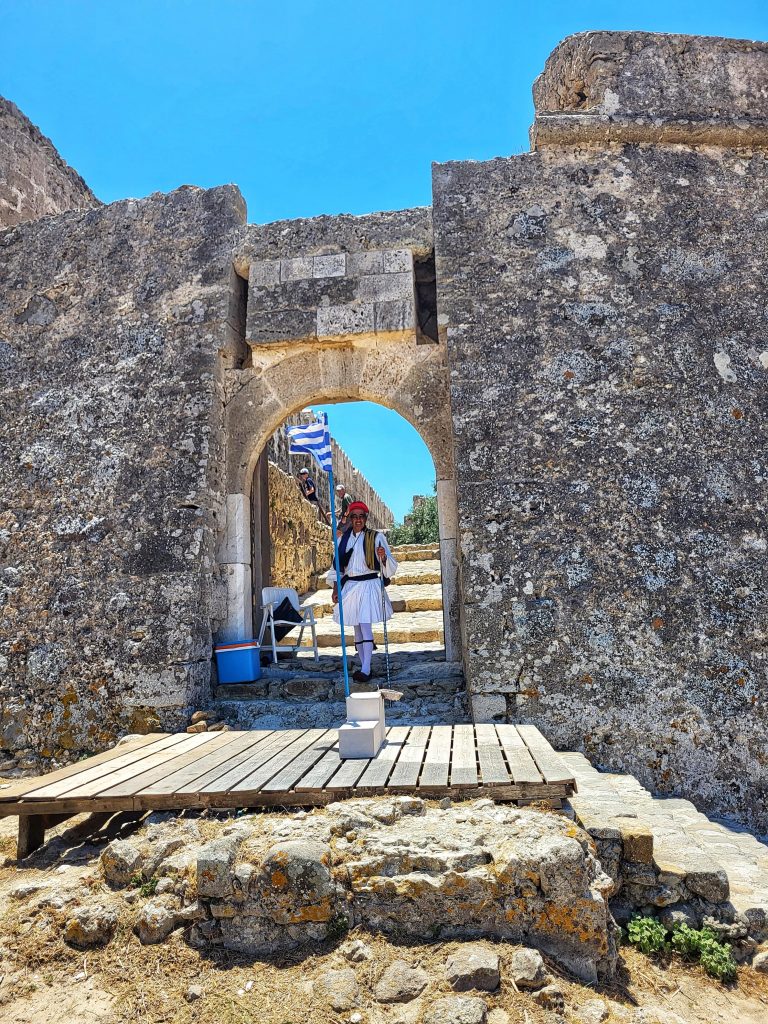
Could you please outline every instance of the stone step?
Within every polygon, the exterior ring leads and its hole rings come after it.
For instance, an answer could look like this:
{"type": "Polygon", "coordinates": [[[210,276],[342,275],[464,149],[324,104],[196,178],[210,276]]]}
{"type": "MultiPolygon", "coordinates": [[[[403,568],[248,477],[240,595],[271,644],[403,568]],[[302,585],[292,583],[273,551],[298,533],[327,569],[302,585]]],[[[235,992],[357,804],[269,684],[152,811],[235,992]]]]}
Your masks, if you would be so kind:
{"type": "MultiPolygon", "coordinates": [[[[440,584],[431,583],[427,584],[392,585],[386,590],[395,612],[408,612],[438,610],[442,610],[442,588],[440,584]]],[[[310,606],[314,609],[316,618],[331,615],[334,607],[328,588],[316,591],[302,598],[302,607],[310,606]]]]}
{"type": "MultiPolygon", "coordinates": [[[[216,700],[256,701],[265,699],[299,701],[322,701],[343,699],[344,693],[342,674],[313,675],[308,672],[301,672],[287,679],[265,676],[253,683],[223,685],[216,688],[214,694],[216,700]]],[[[390,676],[391,687],[402,693],[405,700],[421,697],[438,696],[447,700],[465,692],[464,676],[459,672],[452,675],[435,676],[428,673],[412,675],[406,678],[401,675],[396,678],[390,676]]],[[[378,688],[377,684],[386,687],[386,674],[383,668],[380,672],[375,670],[372,682],[368,684],[359,684],[350,678],[350,692],[370,692],[378,688]]]]}
{"type": "MultiPolygon", "coordinates": [[[[397,653],[411,656],[422,655],[445,658],[445,649],[443,640],[428,642],[393,643],[390,638],[389,649],[391,655],[397,653]]],[[[319,649],[321,658],[325,656],[331,656],[339,659],[339,666],[342,653],[341,645],[324,647],[319,649]]],[[[297,653],[299,657],[307,659],[311,663],[313,659],[313,653],[311,648],[301,648],[297,653]]],[[[378,648],[378,652],[373,655],[374,661],[379,656],[383,667],[384,650],[383,642],[378,648]]],[[[346,653],[350,657],[354,657],[355,653],[353,646],[349,645],[346,653]]],[[[271,652],[267,650],[263,653],[271,655],[271,652]]],[[[279,655],[280,663],[283,658],[279,655]]]]}
{"type": "MultiPolygon", "coordinates": [[[[253,700],[215,699],[211,706],[232,729],[334,728],[346,721],[346,706],[342,699],[310,699],[276,700],[267,697],[253,700]]],[[[439,695],[417,696],[386,704],[386,726],[399,725],[455,724],[471,721],[467,705],[466,695],[463,691],[453,695],[449,693],[439,695]]]]}
{"type": "Polygon", "coordinates": [[[439,559],[440,551],[438,543],[431,545],[406,545],[396,546],[392,548],[393,553],[398,562],[406,562],[419,561],[427,559],[439,559]]]}
{"type": "MultiPolygon", "coordinates": [[[[397,575],[395,579],[398,586],[417,584],[437,584],[441,583],[440,562],[436,559],[420,559],[415,561],[406,562],[399,566],[397,575]]],[[[325,581],[325,573],[318,578],[317,590],[330,589],[330,585],[325,581]]]]}
{"type": "Polygon", "coordinates": [[[713,905],[729,901],[737,911],[754,923],[752,934],[768,933],[768,846],[743,828],[707,817],[688,800],[654,796],[630,775],[597,771],[582,754],[567,752],[558,754],[573,771],[578,791],[569,799],[577,820],[594,838],[599,852],[615,846],[624,862],[622,894],[660,906],[673,902],[673,894],[681,893],[683,899],[702,899],[713,905]]]}
{"type": "MultiPolygon", "coordinates": [[[[443,641],[443,619],[441,611],[397,612],[387,623],[389,643],[406,643],[443,641]]],[[[340,646],[340,632],[338,626],[331,617],[318,619],[316,627],[318,648],[340,646]]],[[[380,645],[384,643],[384,628],[382,623],[373,623],[373,633],[375,642],[380,645]]],[[[305,629],[302,639],[302,647],[312,647],[312,639],[310,631],[305,629]]],[[[346,629],[345,634],[350,650],[353,650],[354,631],[351,627],[346,629]]],[[[287,646],[291,645],[293,634],[289,634],[284,641],[287,646]]]]}

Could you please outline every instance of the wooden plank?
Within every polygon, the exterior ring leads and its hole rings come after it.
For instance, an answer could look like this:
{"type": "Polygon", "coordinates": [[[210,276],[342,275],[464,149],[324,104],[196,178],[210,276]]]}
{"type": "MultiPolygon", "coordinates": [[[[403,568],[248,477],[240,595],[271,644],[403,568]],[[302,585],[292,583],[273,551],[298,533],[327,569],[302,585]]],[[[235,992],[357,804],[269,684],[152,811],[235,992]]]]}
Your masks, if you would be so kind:
{"type": "Polygon", "coordinates": [[[170,774],[189,765],[197,765],[204,754],[217,749],[229,742],[229,733],[219,732],[209,732],[191,735],[188,742],[180,753],[174,755],[169,761],[153,766],[141,764],[137,767],[146,768],[138,774],[115,781],[109,779],[110,787],[99,794],[104,797],[117,796],[127,796],[143,792],[147,786],[167,779],[170,774]]]}
{"type": "Polygon", "coordinates": [[[90,764],[81,772],[67,778],[42,785],[38,782],[38,787],[25,795],[24,800],[58,799],[68,795],[73,790],[95,780],[103,780],[126,766],[134,766],[147,758],[166,752],[169,748],[178,747],[188,734],[168,734],[155,743],[143,746],[136,750],[128,751],[104,763],[90,764]]]}
{"type": "Polygon", "coordinates": [[[475,728],[479,764],[483,785],[489,786],[500,785],[509,785],[511,780],[495,728],[492,724],[477,724],[475,728]]]}
{"type": "Polygon", "coordinates": [[[256,793],[279,772],[291,763],[298,754],[315,743],[328,730],[318,729],[313,729],[307,731],[302,735],[276,753],[266,762],[229,788],[228,792],[235,794],[240,793],[256,793]]]}
{"type": "Polygon", "coordinates": [[[478,783],[477,758],[474,729],[472,725],[466,724],[454,725],[453,738],[453,746],[450,769],[450,787],[475,787],[478,783]]]}
{"type": "Polygon", "coordinates": [[[515,784],[523,785],[534,784],[543,784],[544,780],[530,752],[519,735],[515,726],[510,724],[500,724],[495,727],[506,758],[510,773],[515,784]]]}
{"type": "Polygon", "coordinates": [[[212,735],[180,734],[178,743],[168,745],[164,750],[157,750],[114,771],[105,776],[99,775],[67,791],[62,796],[71,799],[80,799],[94,797],[109,798],[120,795],[108,792],[112,787],[130,780],[150,769],[169,764],[180,754],[200,746],[200,738],[210,742],[212,735]]]}
{"type": "Polygon", "coordinates": [[[332,748],[338,737],[338,730],[334,728],[326,731],[268,782],[262,788],[262,792],[289,792],[302,777],[332,748]]]}
{"type": "Polygon", "coordinates": [[[314,793],[322,788],[330,777],[337,771],[342,762],[338,752],[338,735],[333,745],[315,766],[299,780],[295,787],[296,793],[303,793],[307,794],[314,793]]]}
{"type": "Polygon", "coordinates": [[[354,788],[355,784],[374,759],[357,758],[359,759],[346,759],[342,761],[338,769],[325,785],[325,791],[335,791],[354,788]]]}
{"type": "Polygon", "coordinates": [[[25,779],[0,788],[0,802],[19,800],[31,792],[45,785],[69,778],[96,765],[102,765],[115,758],[129,752],[153,744],[166,737],[166,733],[155,733],[137,737],[92,757],[33,779],[25,779]]]}
{"type": "Polygon", "coordinates": [[[551,784],[560,784],[573,783],[575,780],[572,772],[567,765],[557,754],[546,739],[536,727],[531,725],[516,725],[518,734],[529,750],[545,781],[551,784]]]}
{"type": "Polygon", "coordinates": [[[387,784],[387,789],[409,789],[415,787],[419,776],[429,738],[430,726],[416,726],[411,729],[408,738],[387,784]]]}
{"type": "Polygon", "coordinates": [[[172,794],[197,793],[200,787],[213,781],[228,770],[236,758],[250,756],[254,747],[273,734],[271,730],[246,732],[231,732],[223,735],[229,736],[229,742],[218,749],[201,752],[200,758],[188,767],[174,772],[162,780],[145,787],[141,794],[142,798],[155,798],[172,794]]]}
{"type": "Polygon", "coordinates": [[[386,738],[386,743],[379,752],[376,758],[372,759],[365,771],[356,784],[356,789],[367,788],[381,788],[385,786],[398,758],[405,746],[409,730],[408,726],[388,727],[386,738]]]}
{"type": "Polygon", "coordinates": [[[254,770],[265,763],[296,739],[304,735],[307,730],[299,729],[298,730],[276,731],[263,742],[228,762],[225,773],[220,772],[204,782],[195,783],[195,789],[202,794],[208,794],[226,792],[254,770]]]}
{"type": "Polygon", "coordinates": [[[426,789],[446,789],[448,784],[451,752],[452,726],[432,726],[418,785],[419,790],[426,789]]]}

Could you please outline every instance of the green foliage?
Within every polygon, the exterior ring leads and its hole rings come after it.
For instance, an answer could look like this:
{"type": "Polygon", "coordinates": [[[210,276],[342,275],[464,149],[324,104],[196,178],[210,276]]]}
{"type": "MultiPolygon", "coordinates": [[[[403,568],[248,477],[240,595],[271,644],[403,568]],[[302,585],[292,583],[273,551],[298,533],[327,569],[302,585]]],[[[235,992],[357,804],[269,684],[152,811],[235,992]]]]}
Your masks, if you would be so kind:
{"type": "Polygon", "coordinates": [[[665,927],[655,918],[635,914],[628,924],[627,929],[629,942],[648,955],[662,951],[665,947],[667,933],[665,927]]]}
{"type": "Polygon", "coordinates": [[[437,543],[439,539],[437,496],[433,494],[424,498],[416,507],[412,506],[410,511],[406,517],[408,523],[397,524],[388,530],[387,535],[390,545],[417,544],[437,543]]]}
{"type": "Polygon", "coordinates": [[[732,954],[730,944],[721,942],[710,928],[694,929],[684,924],[676,926],[669,938],[666,928],[655,918],[635,914],[627,926],[627,937],[629,942],[648,955],[659,953],[666,949],[674,951],[691,961],[699,961],[707,974],[724,982],[734,981],[737,974],[737,966],[732,954]]]}
{"type": "Polygon", "coordinates": [[[155,895],[159,879],[154,876],[145,882],[142,877],[142,875],[137,873],[132,876],[130,880],[130,885],[135,888],[139,888],[139,894],[144,897],[147,897],[155,895]]]}
{"type": "Polygon", "coordinates": [[[672,948],[691,960],[699,960],[706,973],[724,982],[735,980],[737,968],[731,952],[730,944],[720,942],[715,934],[709,928],[693,929],[685,925],[680,925],[674,931],[671,938],[672,948]]]}
{"type": "Polygon", "coordinates": [[[349,929],[349,921],[347,917],[341,914],[338,914],[330,919],[327,925],[327,934],[328,938],[334,941],[339,939],[345,935],[349,929]]]}

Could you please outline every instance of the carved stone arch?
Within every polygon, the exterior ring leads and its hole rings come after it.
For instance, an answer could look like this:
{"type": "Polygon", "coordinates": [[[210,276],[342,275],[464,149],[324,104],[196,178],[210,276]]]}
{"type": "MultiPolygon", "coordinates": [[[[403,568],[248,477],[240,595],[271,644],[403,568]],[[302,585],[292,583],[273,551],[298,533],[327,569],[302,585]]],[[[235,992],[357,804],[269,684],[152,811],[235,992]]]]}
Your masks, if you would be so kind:
{"type": "Polygon", "coordinates": [[[253,349],[252,367],[229,373],[226,409],[227,461],[227,527],[219,555],[219,565],[227,581],[227,620],[221,639],[235,639],[251,631],[251,585],[250,492],[255,466],[271,435],[293,413],[311,404],[342,401],[371,401],[395,410],[414,426],[426,444],[435,465],[437,485],[446,652],[448,660],[460,659],[456,501],[447,367],[444,344],[422,344],[415,339],[362,337],[320,347],[316,343],[261,346],[253,349]]]}

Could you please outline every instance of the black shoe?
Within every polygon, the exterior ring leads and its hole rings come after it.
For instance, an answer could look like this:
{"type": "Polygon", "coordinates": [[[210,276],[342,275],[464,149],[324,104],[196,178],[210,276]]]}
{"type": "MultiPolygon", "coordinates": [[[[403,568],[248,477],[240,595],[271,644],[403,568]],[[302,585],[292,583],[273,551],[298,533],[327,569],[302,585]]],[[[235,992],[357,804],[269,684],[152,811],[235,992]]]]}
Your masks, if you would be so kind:
{"type": "Polygon", "coordinates": [[[365,674],[362,670],[358,670],[353,673],[353,681],[360,683],[365,683],[369,682],[372,676],[372,673],[365,674]]]}

